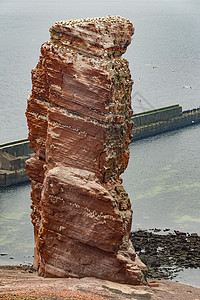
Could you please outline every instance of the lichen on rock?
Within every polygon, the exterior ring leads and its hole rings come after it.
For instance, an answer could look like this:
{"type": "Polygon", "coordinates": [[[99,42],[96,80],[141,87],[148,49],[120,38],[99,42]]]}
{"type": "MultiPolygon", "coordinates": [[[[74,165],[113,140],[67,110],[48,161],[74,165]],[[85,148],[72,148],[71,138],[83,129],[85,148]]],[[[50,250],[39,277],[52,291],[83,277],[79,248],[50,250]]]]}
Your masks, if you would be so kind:
{"type": "Polygon", "coordinates": [[[27,161],[26,171],[31,179],[32,221],[34,228],[35,240],[34,265],[40,275],[54,277],[77,277],[92,276],[109,280],[134,284],[140,284],[145,282],[143,271],[147,268],[137,258],[129,238],[132,220],[132,213],[130,200],[122,185],[122,180],[120,176],[126,168],[129,160],[129,152],[128,147],[132,137],[132,123],[131,92],[133,82],[131,78],[128,62],[120,57],[130,43],[134,30],[132,23],[128,20],[119,16],[115,17],[110,16],[105,18],[94,18],[54,23],[50,30],[51,34],[51,41],[43,44],[41,48],[41,55],[36,68],[32,70],[32,93],[28,100],[28,105],[26,113],[29,130],[30,146],[35,153],[34,157],[27,161]]]}

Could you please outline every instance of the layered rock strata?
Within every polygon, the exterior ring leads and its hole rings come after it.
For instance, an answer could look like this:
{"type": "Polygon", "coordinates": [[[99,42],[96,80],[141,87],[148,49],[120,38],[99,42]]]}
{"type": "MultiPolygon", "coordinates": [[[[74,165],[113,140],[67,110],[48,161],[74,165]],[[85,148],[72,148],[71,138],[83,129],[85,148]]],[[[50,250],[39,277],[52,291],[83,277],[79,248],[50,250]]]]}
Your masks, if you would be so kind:
{"type": "Polygon", "coordinates": [[[41,55],[36,68],[32,70],[32,93],[28,100],[28,105],[26,113],[29,130],[30,147],[35,152],[35,156],[28,160],[26,166],[26,171],[31,179],[32,216],[32,222],[34,226],[35,244],[34,265],[40,275],[58,277],[77,277],[92,276],[109,280],[134,284],[140,284],[144,282],[143,271],[146,267],[138,260],[129,238],[131,228],[132,216],[131,204],[128,196],[122,185],[121,175],[126,168],[129,160],[129,152],[128,147],[131,140],[132,125],[131,118],[132,114],[131,99],[132,83],[128,62],[120,58],[130,43],[134,30],[133,26],[129,20],[121,17],[108,17],[104,18],[95,18],[63,22],[55,22],[51,29],[51,41],[43,44],[41,48],[41,55]]]}

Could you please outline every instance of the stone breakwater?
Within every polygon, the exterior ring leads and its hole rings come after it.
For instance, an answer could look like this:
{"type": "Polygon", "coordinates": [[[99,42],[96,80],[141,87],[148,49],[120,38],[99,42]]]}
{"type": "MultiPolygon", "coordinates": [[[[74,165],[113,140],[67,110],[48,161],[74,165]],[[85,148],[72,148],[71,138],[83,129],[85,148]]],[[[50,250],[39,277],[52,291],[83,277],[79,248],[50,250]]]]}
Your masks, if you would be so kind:
{"type": "MultiPolygon", "coordinates": [[[[195,125],[200,123],[200,108],[198,108],[182,112],[182,107],[178,105],[174,105],[172,106],[164,107],[151,111],[147,111],[143,113],[135,114],[131,117],[134,124],[132,131],[133,136],[132,141],[133,141],[155,135],[165,132],[178,129],[187,126],[195,125]]],[[[30,180],[29,179],[25,172],[25,163],[26,159],[32,155],[32,151],[29,147],[29,142],[27,139],[12,142],[0,145],[0,187],[3,187],[23,182],[30,180]],[[19,160],[22,163],[18,164],[19,160]],[[8,153],[9,155],[5,154],[8,153]]]]}
{"type": "Polygon", "coordinates": [[[29,181],[29,178],[25,172],[25,161],[32,156],[32,151],[29,147],[29,141],[26,139],[23,140],[15,141],[8,143],[0,145],[0,187],[4,187],[23,182],[29,181]]]}
{"type": "Polygon", "coordinates": [[[133,115],[132,119],[134,123],[133,130],[133,136],[132,141],[134,141],[156,135],[162,133],[179,129],[188,126],[194,125],[200,123],[200,108],[195,108],[191,110],[183,111],[182,113],[182,107],[178,105],[172,105],[174,106],[165,107],[151,111],[149,111],[142,113],[133,115]]]}
{"type": "Polygon", "coordinates": [[[109,17],[60,22],[55,22],[50,31],[52,40],[43,44],[41,48],[41,55],[36,68],[32,70],[32,93],[28,100],[28,105],[26,113],[29,130],[30,147],[36,155],[26,162],[26,171],[31,179],[32,218],[35,238],[34,267],[39,271],[39,275],[50,277],[78,277],[91,276],[119,282],[124,282],[132,284],[140,284],[145,282],[143,272],[146,268],[137,256],[129,238],[132,221],[132,211],[129,197],[123,187],[120,175],[126,169],[129,158],[129,152],[128,148],[132,137],[132,120],[131,98],[132,82],[128,62],[120,57],[130,43],[134,30],[132,23],[123,17],[109,17]]]}

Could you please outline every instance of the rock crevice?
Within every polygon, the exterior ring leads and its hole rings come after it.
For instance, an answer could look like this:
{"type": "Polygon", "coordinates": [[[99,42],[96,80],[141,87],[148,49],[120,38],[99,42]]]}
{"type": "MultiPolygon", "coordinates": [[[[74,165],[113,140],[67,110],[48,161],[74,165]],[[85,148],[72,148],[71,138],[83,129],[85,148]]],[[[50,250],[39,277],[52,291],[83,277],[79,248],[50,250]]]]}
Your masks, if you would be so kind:
{"type": "Polygon", "coordinates": [[[144,283],[143,272],[146,268],[137,258],[129,238],[131,228],[132,216],[131,204],[128,195],[123,188],[120,176],[127,167],[129,156],[128,146],[132,137],[132,117],[131,98],[132,83],[128,62],[120,57],[130,43],[134,28],[130,21],[121,17],[110,17],[98,18],[61,22],[55,22],[51,29],[51,41],[43,44],[41,48],[41,55],[36,68],[32,70],[32,93],[28,100],[28,105],[26,113],[29,130],[30,147],[35,152],[35,156],[28,160],[26,166],[26,171],[31,179],[32,217],[35,239],[34,265],[41,275],[48,277],[78,277],[91,276],[121,282],[136,284],[144,283]]]}

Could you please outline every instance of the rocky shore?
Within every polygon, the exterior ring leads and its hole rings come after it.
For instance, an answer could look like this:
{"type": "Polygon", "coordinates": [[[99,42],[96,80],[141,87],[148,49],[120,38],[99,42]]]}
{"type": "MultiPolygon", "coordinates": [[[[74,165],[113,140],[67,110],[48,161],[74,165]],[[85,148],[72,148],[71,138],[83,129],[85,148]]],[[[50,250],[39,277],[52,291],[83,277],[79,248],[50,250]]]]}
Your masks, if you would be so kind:
{"type": "Polygon", "coordinates": [[[8,266],[0,267],[0,299],[94,299],[168,299],[200,299],[200,289],[191,286],[178,283],[167,279],[174,279],[183,268],[200,268],[200,237],[195,233],[188,233],[167,229],[163,230],[159,229],[153,229],[149,230],[140,230],[131,233],[131,240],[138,254],[143,262],[147,265],[148,271],[148,286],[132,286],[125,284],[116,283],[109,281],[92,278],[75,279],[69,278],[59,278],[55,279],[39,277],[32,267],[28,266],[24,266],[18,267],[14,266],[10,267],[8,266]]]}
{"type": "Polygon", "coordinates": [[[181,300],[185,299],[189,300],[200,299],[200,289],[190,286],[170,281],[171,280],[160,280],[159,283],[154,280],[149,281],[149,285],[143,286],[145,285],[135,286],[126,284],[122,284],[90,277],[86,277],[81,279],[73,278],[43,278],[38,276],[31,268],[13,267],[0,267],[0,299],[19,300],[23,299],[30,300],[41,299],[39,300],[55,299],[59,300],[66,299],[98,300],[107,299],[111,299],[115,300],[120,299],[126,300],[126,299],[149,300],[159,299],[166,300],[181,300]]]}
{"type": "Polygon", "coordinates": [[[131,233],[131,240],[136,251],[142,261],[147,265],[149,278],[164,279],[174,279],[180,271],[181,271],[185,268],[200,268],[200,236],[196,233],[191,233],[191,234],[174,230],[166,229],[162,232],[161,229],[152,229],[150,230],[140,230],[131,233]]]}

